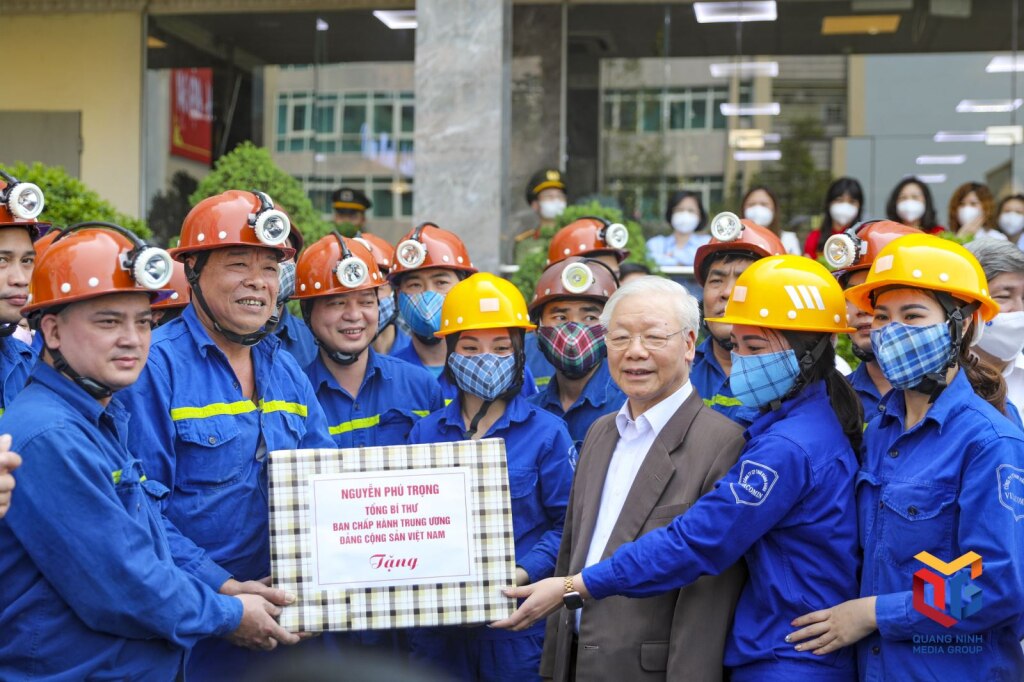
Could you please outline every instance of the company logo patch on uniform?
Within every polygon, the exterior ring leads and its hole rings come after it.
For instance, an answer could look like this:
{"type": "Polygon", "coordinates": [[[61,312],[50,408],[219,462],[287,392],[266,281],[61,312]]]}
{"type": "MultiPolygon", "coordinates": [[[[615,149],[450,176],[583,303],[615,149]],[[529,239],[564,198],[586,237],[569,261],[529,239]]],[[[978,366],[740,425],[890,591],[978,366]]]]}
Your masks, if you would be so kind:
{"type": "Polygon", "coordinates": [[[998,495],[1000,504],[1010,510],[1013,514],[1015,521],[1024,519],[1024,469],[1017,468],[1007,464],[997,466],[998,495]]]}
{"type": "Polygon", "coordinates": [[[737,504],[744,504],[754,506],[759,506],[765,501],[779,478],[779,474],[774,469],[751,460],[742,461],[738,482],[729,484],[737,504]]]}

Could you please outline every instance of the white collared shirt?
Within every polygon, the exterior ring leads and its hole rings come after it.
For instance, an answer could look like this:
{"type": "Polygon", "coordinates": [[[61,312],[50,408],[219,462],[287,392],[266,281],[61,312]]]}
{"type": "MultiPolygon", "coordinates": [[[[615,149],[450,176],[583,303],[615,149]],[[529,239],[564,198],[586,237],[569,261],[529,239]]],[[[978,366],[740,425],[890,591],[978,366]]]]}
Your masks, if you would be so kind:
{"type": "MultiPolygon", "coordinates": [[[[666,424],[692,392],[692,385],[687,381],[681,388],[640,415],[636,420],[632,419],[628,399],[617,414],[615,420],[619,438],[610,461],[601,496],[593,534],[584,566],[590,566],[600,561],[638,471],[653,443],[666,424]]],[[[576,625],[578,631],[581,609],[576,612],[576,625]]]]}
{"type": "Polygon", "coordinates": [[[1014,361],[1010,362],[1003,371],[1003,375],[1007,385],[1007,397],[1017,409],[1024,421],[1024,355],[1018,354],[1014,361]]]}

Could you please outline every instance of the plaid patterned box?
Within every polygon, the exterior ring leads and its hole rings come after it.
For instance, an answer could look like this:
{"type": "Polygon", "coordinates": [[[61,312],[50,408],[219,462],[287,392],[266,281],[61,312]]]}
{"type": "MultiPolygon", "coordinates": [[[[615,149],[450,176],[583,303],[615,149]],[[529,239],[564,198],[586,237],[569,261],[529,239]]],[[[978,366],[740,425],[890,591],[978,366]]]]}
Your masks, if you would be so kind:
{"type": "MultiPolygon", "coordinates": [[[[290,631],[338,631],[487,623],[509,616],[516,603],[500,594],[503,587],[514,584],[514,544],[504,442],[503,438],[422,445],[339,449],[273,451],[269,457],[271,565],[274,585],[298,595],[296,603],[284,609],[279,622],[290,631]],[[464,569],[469,579],[397,578],[379,586],[368,586],[357,578],[351,583],[343,578],[324,579],[323,564],[317,560],[317,532],[313,525],[313,492],[328,475],[351,474],[351,488],[361,488],[370,479],[359,472],[392,472],[396,474],[430,474],[451,481],[465,480],[466,533],[462,541],[468,545],[468,565],[464,569]]],[[[383,558],[374,550],[366,550],[371,568],[382,568],[383,558]]],[[[339,519],[345,529],[375,519],[339,519]]],[[[367,574],[366,563],[353,565],[353,574],[367,574]]],[[[367,505],[394,500],[371,498],[358,501],[367,505]]],[[[461,519],[453,519],[454,536],[458,536],[461,519]]],[[[360,535],[361,531],[353,530],[349,537],[360,535]]]]}

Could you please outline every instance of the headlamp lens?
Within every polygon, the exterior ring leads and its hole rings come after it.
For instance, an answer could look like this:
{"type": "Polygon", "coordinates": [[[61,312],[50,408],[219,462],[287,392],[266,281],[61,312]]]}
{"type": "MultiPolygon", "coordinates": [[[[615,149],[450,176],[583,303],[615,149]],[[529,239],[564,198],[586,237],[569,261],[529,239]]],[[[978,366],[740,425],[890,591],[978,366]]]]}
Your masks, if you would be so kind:
{"type": "Polygon", "coordinates": [[[31,183],[18,183],[9,190],[8,207],[14,216],[22,220],[31,220],[36,218],[42,211],[45,205],[44,195],[39,187],[31,183]]]}
{"type": "Polygon", "coordinates": [[[834,269],[847,268],[855,263],[857,256],[857,247],[850,235],[842,234],[830,236],[823,248],[823,253],[827,263],[834,269]]]}
{"type": "Polygon", "coordinates": [[[565,268],[562,273],[561,278],[562,285],[568,292],[578,294],[583,292],[590,288],[594,280],[594,276],[592,270],[586,265],[582,263],[574,263],[565,268]]]}
{"type": "Polygon", "coordinates": [[[406,240],[399,245],[397,251],[397,258],[402,265],[407,268],[414,268],[419,266],[425,261],[426,255],[426,250],[422,243],[414,240],[406,240]]]}
{"type": "Polygon", "coordinates": [[[713,237],[722,242],[729,242],[737,240],[744,229],[739,217],[735,214],[730,212],[722,212],[715,216],[710,227],[710,231],[713,237]]]}

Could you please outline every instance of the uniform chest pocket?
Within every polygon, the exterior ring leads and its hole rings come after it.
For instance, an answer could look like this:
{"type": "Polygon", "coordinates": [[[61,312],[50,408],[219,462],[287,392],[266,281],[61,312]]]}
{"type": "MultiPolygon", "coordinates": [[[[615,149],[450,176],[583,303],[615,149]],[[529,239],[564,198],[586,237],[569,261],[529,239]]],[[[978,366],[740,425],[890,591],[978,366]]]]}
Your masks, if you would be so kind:
{"type": "Polygon", "coordinates": [[[397,409],[391,409],[381,414],[375,438],[375,445],[397,445],[407,443],[409,434],[417,417],[397,409]]]}
{"type": "Polygon", "coordinates": [[[514,500],[525,498],[533,494],[539,480],[538,471],[535,469],[520,469],[510,468],[508,471],[510,490],[510,497],[514,500]]]}
{"type": "Polygon", "coordinates": [[[881,497],[881,505],[885,520],[881,532],[886,549],[883,556],[894,565],[901,566],[913,560],[915,555],[922,551],[928,551],[937,556],[944,557],[949,555],[952,545],[956,513],[957,490],[949,486],[937,486],[908,481],[891,481],[884,487],[881,497]]]}
{"type": "Polygon", "coordinates": [[[240,477],[243,463],[238,444],[240,432],[236,425],[223,418],[189,419],[176,422],[177,436],[181,442],[177,454],[177,469],[179,481],[183,487],[200,488],[215,488],[230,484],[240,477]]]}

